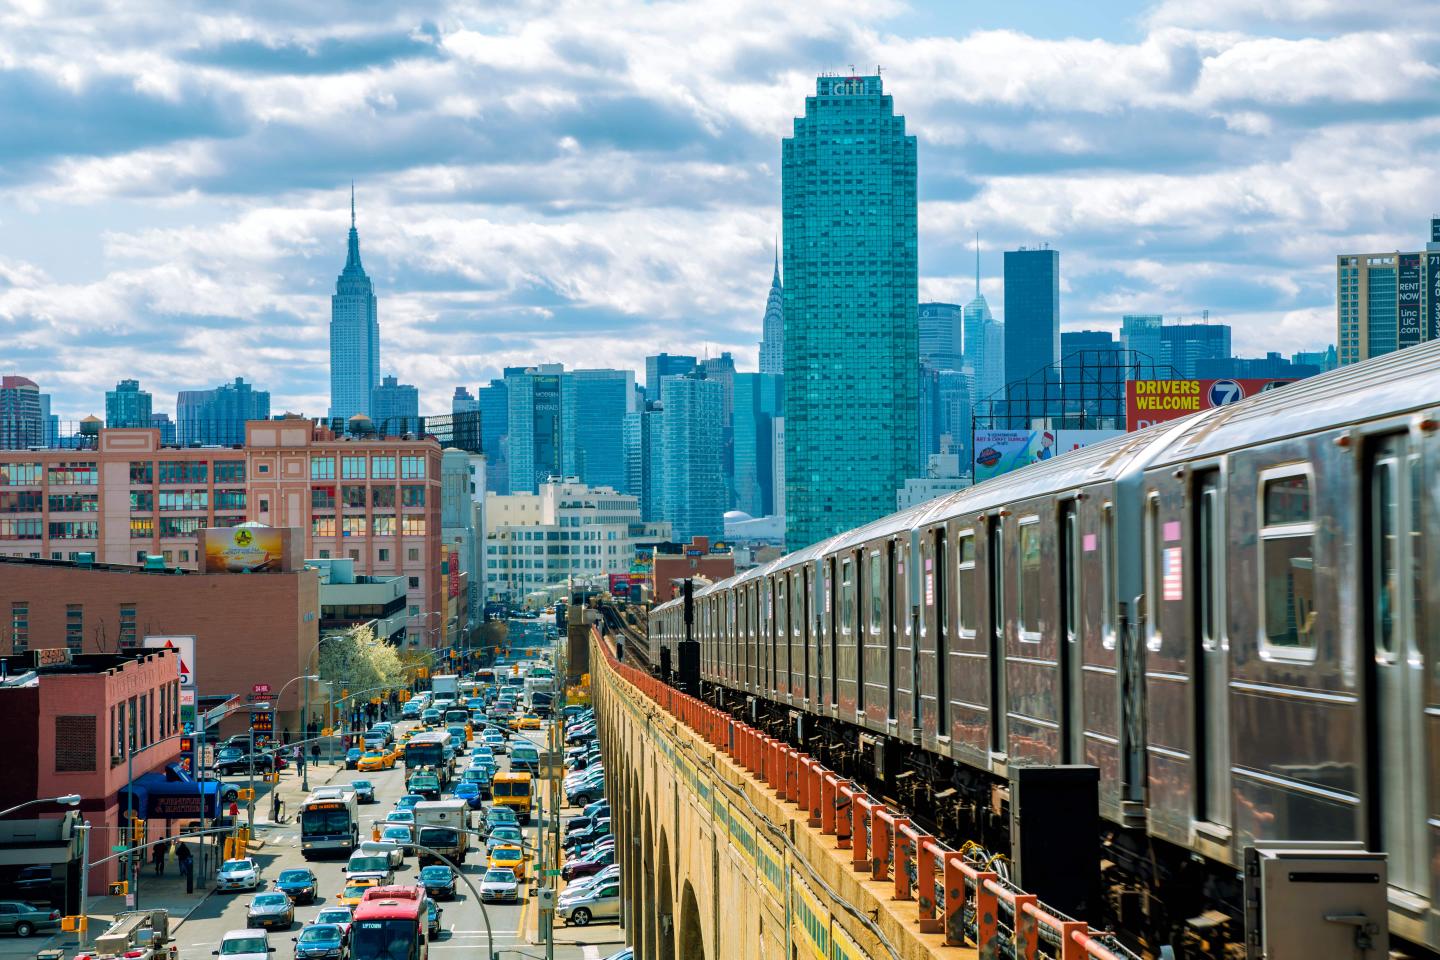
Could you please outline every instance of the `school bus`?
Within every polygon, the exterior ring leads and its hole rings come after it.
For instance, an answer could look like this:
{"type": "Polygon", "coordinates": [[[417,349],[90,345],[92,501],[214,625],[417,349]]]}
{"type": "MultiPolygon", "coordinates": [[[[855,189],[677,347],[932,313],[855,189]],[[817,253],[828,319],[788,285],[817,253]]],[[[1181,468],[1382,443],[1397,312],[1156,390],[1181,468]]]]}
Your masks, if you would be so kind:
{"type": "Polygon", "coordinates": [[[523,824],[528,824],[531,818],[532,804],[531,792],[532,776],[529,772],[506,772],[497,772],[491,784],[493,804],[509,807],[515,811],[518,820],[523,824]]]}

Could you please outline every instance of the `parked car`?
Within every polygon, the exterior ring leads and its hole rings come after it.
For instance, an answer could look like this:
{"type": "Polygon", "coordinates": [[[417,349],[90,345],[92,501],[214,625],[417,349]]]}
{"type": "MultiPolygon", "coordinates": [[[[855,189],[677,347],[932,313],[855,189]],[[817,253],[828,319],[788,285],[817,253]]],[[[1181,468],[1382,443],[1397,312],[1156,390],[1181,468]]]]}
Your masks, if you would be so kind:
{"type": "Polygon", "coordinates": [[[257,890],[261,884],[259,867],[255,860],[247,858],[223,861],[217,872],[216,891],[239,890],[257,890]]]}
{"type": "Polygon", "coordinates": [[[24,901],[0,901],[0,932],[13,933],[19,937],[26,938],[38,931],[58,929],[62,917],[58,910],[24,901]]]}
{"type": "Polygon", "coordinates": [[[443,864],[435,864],[424,867],[419,873],[419,881],[429,896],[437,900],[455,900],[457,879],[455,872],[450,866],[443,864]]]}
{"type": "Polygon", "coordinates": [[[357,802],[367,804],[376,802],[375,788],[372,782],[368,780],[354,780],[349,785],[355,790],[357,797],[357,802]]]}
{"type": "Polygon", "coordinates": [[[494,867],[487,870],[482,879],[479,890],[482,902],[514,902],[518,900],[519,892],[519,881],[512,869],[500,867],[494,867]]]}
{"type": "Polygon", "coordinates": [[[568,900],[562,899],[555,911],[568,925],[585,926],[595,920],[609,920],[618,919],[620,902],[618,881],[601,885],[593,889],[588,889],[580,895],[568,900]]]}
{"type": "Polygon", "coordinates": [[[598,849],[581,857],[569,860],[563,865],[561,872],[562,877],[567,883],[579,877],[597,874],[605,867],[614,863],[614,849],[612,848],[598,849]]]}
{"type": "MultiPolygon", "coordinates": [[[[216,776],[232,776],[249,773],[251,769],[251,757],[242,751],[231,754],[227,751],[221,751],[222,756],[219,756],[213,766],[216,776]]],[[[256,773],[271,772],[275,766],[275,758],[270,754],[257,752],[253,758],[253,768],[256,773]]]]}
{"type": "Polygon", "coordinates": [[[325,960],[325,958],[344,958],[346,951],[347,929],[333,923],[312,923],[303,928],[299,936],[291,939],[295,944],[294,954],[295,960],[325,960]]]}
{"type": "Polygon", "coordinates": [[[275,882],[275,889],[285,894],[296,904],[311,904],[315,902],[318,882],[315,874],[308,868],[283,870],[275,882]]]}
{"type": "Polygon", "coordinates": [[[263,929],[243,929],[230,931],[224,934],[217,950],[211,951],[212,955],[225,957],[229,960],[270,960],[269,954],[275,951],[269,944],[267,931],[263,929]]]}
{"type": "Polygon", "coordinates": [[[358,769],[358,765],[363,755],[361,748],[353,747],[346,750],[345,761],[345,768],[353,770],[358,769]]]}
{"type": "Polygon", "coordinates": [[[269,892],[256,895],[248,907],[247,922],[251,928],[276,928],[289,929],[293,926],[295,917],[293,904],[288,896],[281,892],[269,892]]]}

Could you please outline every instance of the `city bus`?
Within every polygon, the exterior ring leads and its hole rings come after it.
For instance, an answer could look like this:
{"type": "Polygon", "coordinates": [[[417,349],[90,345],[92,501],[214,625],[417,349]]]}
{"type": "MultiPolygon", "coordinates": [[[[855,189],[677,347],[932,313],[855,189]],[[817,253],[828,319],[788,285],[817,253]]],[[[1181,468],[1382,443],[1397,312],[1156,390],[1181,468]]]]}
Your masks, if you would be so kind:
{"type": "Polygon", "coordinates": [[[532,800],[531,796],[532,776],[529,772],[515,772],[508,771],[496,773],[491,785],[492,799],[493,805],[507,807],[513,810],[522,824],[529,824],[531,817],[532,800]]]}
{"type": "Polygon", "coordinates": [[[451,780],[453,756],[452,735],[447,731],[432,731],[416,735],[407,742],[405,749],[404,760],[407,770],[413,772],[423,767],[433,768],[443,789],[451,780]]]}
{"type": "Polygon", "coordinates": [[[359,835],[356,792],[338,787],[329,787],[316,790],[302,802],[298,816],[301,832],[302,854],[307,860],[317,853],[325,851],[340,851],[348,854],[357,847],[359,835]]]}
{"type": "Polygon", "coordinates": [[[388,886],[371,888],[355,909],[349,932],[350,960],[428,960],[427,930],[428,926],[427,908],[415,887],[388,886]]]}

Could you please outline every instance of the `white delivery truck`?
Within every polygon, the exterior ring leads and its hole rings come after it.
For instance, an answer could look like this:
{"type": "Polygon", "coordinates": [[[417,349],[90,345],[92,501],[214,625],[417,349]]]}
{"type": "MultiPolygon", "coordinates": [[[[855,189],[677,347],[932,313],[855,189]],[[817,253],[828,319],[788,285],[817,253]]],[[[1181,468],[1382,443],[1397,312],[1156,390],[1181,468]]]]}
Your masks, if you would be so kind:
{"type": "MultiPolygon", "coordinates": [[[[424,847],[432,849],[458,865],[464,863],[470,844],[468,804],[464,800],[451,799],[435,801],[421,801],[414,806],[414,827],[417,843],[424,847]]],[[[419,849],[420,863],[438,862],[437,858],[427,850],[419,849]]]]}
{"type": "Polygon", "coordinates": [[[456,702],[459,697],[459,677],[455,675],[433,675],[431,679],[431,690],[436,708],[444,710],[444,702],[456,702]]]}

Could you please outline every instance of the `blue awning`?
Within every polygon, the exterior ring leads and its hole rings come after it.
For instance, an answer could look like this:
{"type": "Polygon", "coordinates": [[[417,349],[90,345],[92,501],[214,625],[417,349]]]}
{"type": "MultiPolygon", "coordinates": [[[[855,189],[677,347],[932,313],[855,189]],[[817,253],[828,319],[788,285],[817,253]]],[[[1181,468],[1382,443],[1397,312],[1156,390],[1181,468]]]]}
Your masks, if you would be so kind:
{"type": "MultiPolygon", "coordinates": [[[[200,783],[174,763],[165,767],[163,772],[149,772],[134,779],[133,786],[135,810],[142,819],[198,819],[202,816],[215,817],[218,811],[219,783],[210,779],[200,783]]],[[[121,810],[130,809],[130,803],[126,787],[117,791],[117,803],[121,810]]]]}

